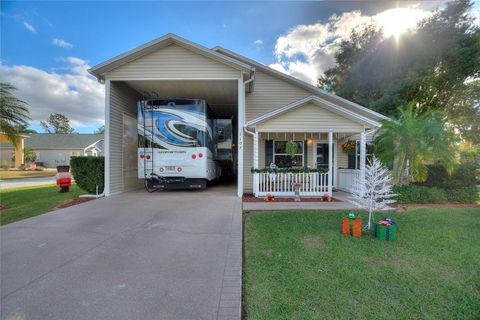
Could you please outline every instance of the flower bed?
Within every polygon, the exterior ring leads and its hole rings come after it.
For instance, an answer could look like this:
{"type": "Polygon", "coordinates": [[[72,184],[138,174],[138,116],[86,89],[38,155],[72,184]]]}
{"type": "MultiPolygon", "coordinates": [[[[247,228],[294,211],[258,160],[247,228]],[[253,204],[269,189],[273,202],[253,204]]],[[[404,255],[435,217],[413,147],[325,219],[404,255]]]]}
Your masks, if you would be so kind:
{"type": "MultiPolygon", "coordinates": [[[[256,197],[252,194],[244,194],[242,198],[243,202],[267,202],[262,198],[264,197],[256,197]]],[[[322,201],[322,197],[301,197],[301,202],[321,202],[330,203],[327,201],[322,201]]],[[[275,198],[272,202],[294,202],[294,198],[292,197],[275,197],[275,198]]],[[[331,202],[343,202],[340,200],[335,198],[331,198],[334,200],[331,202]]]]}

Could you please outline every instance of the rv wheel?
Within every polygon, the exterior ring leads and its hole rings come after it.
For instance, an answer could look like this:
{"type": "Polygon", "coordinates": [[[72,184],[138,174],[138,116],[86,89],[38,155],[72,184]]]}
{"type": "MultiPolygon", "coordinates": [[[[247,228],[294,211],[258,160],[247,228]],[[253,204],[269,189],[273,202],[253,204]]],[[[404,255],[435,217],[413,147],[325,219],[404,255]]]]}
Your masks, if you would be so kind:
{"type": "Polygon", "coordinates": [[[144,182],[146,191],[150,193],[157,191],[158,189],[154,187],[154,181],[151,179],[145,179],[144,182]]]}

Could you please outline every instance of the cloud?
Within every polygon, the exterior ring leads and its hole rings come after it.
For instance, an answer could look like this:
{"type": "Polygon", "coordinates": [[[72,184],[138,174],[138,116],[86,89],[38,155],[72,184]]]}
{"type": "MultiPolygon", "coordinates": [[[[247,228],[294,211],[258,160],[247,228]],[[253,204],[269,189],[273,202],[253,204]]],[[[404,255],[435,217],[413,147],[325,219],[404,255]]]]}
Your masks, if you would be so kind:
{"type": "Polygon", "coordinates": [[[24,21],[23,24],[26,29],[31,32],[36,34],[37,32],[35,28],[30,24],[24,21]]]}
{"type": "Polygon", "coordinates": [[[104,122],[104,88],[87,71],[89,65],[82,59],[74,57],[62,58],[64,73],[47,72],[30,66],[20,65],[8,66],[0,65],[0,81],[10,83],[18,89],[14,94],[19,98],[27,102],[30,106],[30,115],[34,124],[46,119],[52,113],[60,113],[66,115],[71,121],[73,127],[98,125],[104,122]]]}
{"type": "Polygon", "coordinates": [[[258,39],[254,41],[254,44],[257,45],[262,45],[263,44],[263,40],[259,39],[258,39]]]}
{"type": "Polygon", "coordinates": [[[65,48],[65,49],[69,49],[73,47],[74,46],[70,43],[65,41],[65,40],[57,38],[53,38],[52,40],[52,44],[58,47],[65,48]]]}
{"type": "MultiPolygon", "coordinates": [[[[385,18],[392,14],[388,9],[385,13],[381,13],[375,16],[367,16],[358,11],[345,12],[340,15],[333,14],[325,23],[318,23],[306,25],[298,25],[292,28],[284,35],[277,38],[274,54],[277,61],[269,66],[275,69],[286,73],[312,84],[316,83],[318,78],[327,70],[335,65],[335,60],[334,56],[342,40],[348,39],[352,29],[360,30],[375,21],[378,17],[381,21],[385,22],[385,18]]],[[[421,9],[410,9],[423,12],[416,12],[415,17],[424,17],[426,12],[421,9]]]]}

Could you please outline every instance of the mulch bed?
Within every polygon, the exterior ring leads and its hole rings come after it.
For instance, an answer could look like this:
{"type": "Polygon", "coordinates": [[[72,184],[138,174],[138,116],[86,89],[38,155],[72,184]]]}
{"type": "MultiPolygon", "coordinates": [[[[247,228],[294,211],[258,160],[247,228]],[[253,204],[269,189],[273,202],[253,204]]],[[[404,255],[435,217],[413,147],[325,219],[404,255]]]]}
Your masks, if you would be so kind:
{"type": "Polygon", "coordinates": [[[8,205],[0,204],[0,211],[5,210],[10,208],[8,205]]]}
{"type": "Polygon", "coordinates": [[[70,207],[78,204],[87,202],[93,200],[95,200],[95,198],[90,198],[87,197],[83,198],[77,198],[69,200],[66,202],[56,207],[55,209],[58,209],[70,207]]]}
{"type": "MultiPolygon", "coordinates": [[[[294,198],[290,197],[275,197],[274,201],[265,201],[262,196],[258,198],[251,194],[247,194],[242,197],[243,202],[266,202],[264,203],[273,202],[294,202],[294,198]]],[[[321,201],[321,197],[301,197],[301,202],[324,202],[328,203],[328,201],[321,201]]],[[[332,202],[343,202],[339,200],[334,198],[332,202]]]]}

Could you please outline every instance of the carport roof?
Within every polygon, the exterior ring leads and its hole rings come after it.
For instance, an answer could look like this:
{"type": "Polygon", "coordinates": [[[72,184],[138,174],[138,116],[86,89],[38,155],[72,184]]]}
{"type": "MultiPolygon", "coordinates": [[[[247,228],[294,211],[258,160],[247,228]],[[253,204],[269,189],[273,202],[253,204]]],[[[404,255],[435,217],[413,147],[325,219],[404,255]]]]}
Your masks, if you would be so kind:
{"type": "Polygon", "coordinates": [[[97,65],[88,70],[91,74],[95,76],[99,81],[103,79],[104,74],[120,66],[145,55],[164,47],[168,46],[172,44],[176,44],[193,51],[208,57],[214,60],[221,62],[246,73],[250,76],[254,73],[255,68],[248,64],[222,54],[211,49],[207,48],[171,33],[151,41],[97,65]]]}

